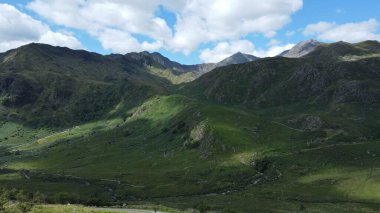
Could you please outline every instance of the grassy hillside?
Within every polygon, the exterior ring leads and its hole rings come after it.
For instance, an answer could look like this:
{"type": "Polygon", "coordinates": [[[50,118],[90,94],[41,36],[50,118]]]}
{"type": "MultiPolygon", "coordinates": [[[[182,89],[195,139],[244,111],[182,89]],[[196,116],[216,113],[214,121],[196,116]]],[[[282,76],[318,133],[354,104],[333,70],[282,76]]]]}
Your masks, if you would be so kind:
{"type": "MultiPolygon", "coordinates": [[[[298,212],[377,212],[380,208],[379,177],[380,155],[379,78],[380,61],[377,57],[365,58],[354,61],[331,60],[322,62],[315,57],[303,59],[269,58],[246,64],[223,67],[206,74],[194,82],[179,85],[176,91],[168,82],[140,71],[136,66],[129,67],[93,55],[107,65],[102,72],[101,64],[80,61],[83,56],[68,57],[69,63],[58,63],[61,57],[49,52],[53,62],[30,66],[30,62],[17,62],[13,71],[6,62],[1,63],[3,79],[0,125],[0,185],[8,190],[14,188],[45,195],[47,203],[79,203],[89,205],[160,204],[178,209],[193,208],[199,210],[213,209],[225,212],[298,212]],[[72,95],[61,98],[54,90],[68,89],[72,95]],[[37,94],[30,99],[19,98],[25,93],[37,94]],[[6,79],[15,76],[17,81],[9,86],[6,79]],[[68,66],[75,63],[79,66],[70,71],[68,66]],[[17,68],[25,63],[29,69],[17,68]],[[68,80],[57,83],[66,75],[68,80]],[[53,75],[59,76],[54,82],[53,75]],[[49,68],[58,65],[62,68],[49,68]]],[[[60,54],[67,55],[80,53],[60,50],[60,54]]],[[[57,208],[54,206],[35,206],[39,208],[57,208]]]]}
{"type": "MultiPolygon", "coordinates": [[[[337,211],[357,209],[376,209],[380,197],[376,189],[380,184],[377,180],[376,168],[379,164],[378,141],[355,137],[355,127],[346,126],[333,118],[337,129],[332,129],[328,122],[318,129],[308,130],[296,124],[286,122],[287,118],[268,116],[263,112],[253,113],[239,109],[214,105],[203,104],[183,96],[154,97],[130,112],[126,120],[119,118],[93,122],[47,136],[43,135],[38,139],[13,149],[8,155],[1,158],[2,165],[8,169],[0,175],[0,180],[6,187],[15,188],[21,185],[24,190],[39,191],[53,198],[63,196],[67,201],[74,202],[92,203],[99,199],[106,203],[116,203],[126,201],[148,200],[180,208],[193,207],[200,204],[205,200],[212,208],[246,211],[253,208],[270,211],[276,209],[298,210],[301,206],[322,211],[331,208],[332,203],[337,211]],[[255,202],[248,201],[246,196],[251,197],[255,202]]],[[[296,115],[303,119],[311,115],[296,115]]]]}
{"type": "Polygon", "coordinates": [[[354,61],[320,61],[314,58],[306,59],[270,58],[251,63],[239,65],[229,66],[217,69],[213,72],[209,73],[189,84],[184,86],[183,90],[185,94],[201,97],[217,103],[226,104],[241,105],[251,108],[280,106],[299,103],[324,107],[331,104],[352,103],[378,104],[380,99],[380,88],[378,84],[379,76],[380,58],[375,57],[354,61]]]}
{"type": "Polygon", "coordinates": [[[117,106],[131,107],[141,103],[146,98],[153,94],[162,93],[166,90],[167,82],[135,67],[123,66],[98,54],[81,51],[76,51],[65,48],[52,47],[48,45],[38,44],[30,44],[6,53],[0,65],[0,99],[2,106],[3,116],[10,120],[15,120],[30,123],[34,125],[57,126],[66,126],[83,121],[89,121],[100,117],[117,106]]]}
{"type": "Polygon", "coordinates": [[[150,73],[166,79],[172,83],[173,84],[177,85],[185,82],[189,82],[195,80],[200,75],[193,72],[189,72],[181,74],[173,74],[172,71],[171,71],[167,69],[161,69],[152,67],[148,69],[150,73]]]}
{"type": "Polygon", "coordinates": [[[306,58],[315,57],[325,60],[329,60],[333,59],[334,60],[338,60],[342,57],[355,56],[378,55],[380,52],[380,43],[377,41],[364,41],[357,43],[353,44],[345,42],[340,42],[329,44],[324,44],[317,46],[315,50],[309,54],[305,56],[306,58]]]}

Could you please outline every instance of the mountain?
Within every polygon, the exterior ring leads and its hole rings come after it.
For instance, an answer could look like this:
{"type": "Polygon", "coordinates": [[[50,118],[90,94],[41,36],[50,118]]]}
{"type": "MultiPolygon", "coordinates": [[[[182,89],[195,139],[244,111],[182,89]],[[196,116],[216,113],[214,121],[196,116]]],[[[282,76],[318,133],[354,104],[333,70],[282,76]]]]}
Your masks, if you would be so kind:
{"type": "Polygon", "coordinates": [[[306,57],[317,57],[321,59],[338,60],[346,60],[346,61],[363,59],[373,57],[377,57],[380,53],[380,43],[377,41],[366,41],[353,44],[340,41],[342,42],[338,42],[330,44],[326,44],[318,46],[315,50],[309,53],[306,57]]]}
{"type": "MultiPolygon", "coordinates": [[[[60,204],[75,203],[93,206],[122,206],[151,208],[166,212],[206,212],[210,210],[220,212],[377,212],[380,208],[379,188],[380,164],[380,44],[374,40],[352,44],[340,42],[320,45],[302,58],[275,57],[215,68],[192,81],[176,85],[167,80],[170,73],[191,73],[184,69],[189,66],[175,63],[158,54],[148,52],[105,56],[93,53],[37,44],[28,45],[0,54],[0,186],[0,209],[5,209],[20,202],[60,204]]],[[[228,63],[243,62],[238,58],[246,58],[237,53],[228,63]]],[[[41,212],[39,204],[34,212],[41,212]]]]}
{"type": "Polygon", "coordinates": [[[315,40],[302,41],[291,49],[283,52],[279,56],[290,58],[315,57],[327,59],[335,58],[333,59],[338,60],[355,60],[359,58],[363,58],[368,57],[375,56],[379,54],[380,48],[380,43],[377,41],[365,41],[354,44],[342,41],[330,44],[326,43],[322,43],[315,40]]]}
{"type": "Polygon", "coordinates": [[[220,67],[229,65],[234,64],[240,64],[249,62],[254,61],[260,59],[257,57],[252,55],[246,54],[239,52],[217,63],[215,67],[220,67]]]}
{"type": "MultiPolygon", "coordinates": [[[[172,61],[158,53],[150,53],[146,52],[104,56],[80,50],[76,51],[67,48],[55,47],[48,45],[32,43],[7,52],[0,55],[0,87],[1,101],[5,106],[17,108],[17,112],[13,113],[13,117],[31,122],[44,123],[48,122],[63,126],[70,125],[74,122],[93,119],[102,115],[102,112],[119,104],[131,106],[138,98],[143,99],[151,94],[159,92],[164,93],[171,84],[168,80],[174,80],[178,83],[191,80],[219,65],[215,64],[183,65],[172,61]],[[55,118],[49,117],[52,112],[55,118]]],[[[236,63],[232,61],[228,63],[236,63]]]]}
{"type": "Polygon", "coordinates": [[[290,58],[299,58],[304,56],[315,50],[318,46],[322,44],[321,42],[314,40],[307,40],[309,41],[304,41],[299,43],[291,49],[289,50],[287,50],[280,54],[279,56],[290,58]]]}
{"type": "Polygon", "coordinates": [[[172,83],[177,84],[190,81],[211,70],[215,68],[214,64],[185,65],[180,64],[176,62],[172,61],[158,53],[141,52],[139,53],[129,53],[125,55],[116,54],[105,56],[127,66],[133,64],[138,67],[146,69],[150,73],[168,80],[172,83]]]}
{"type": "Polygon", "coordinates": [[[224,66],[232,64],[236,64],[249,62],[258,59],[257,57],[250,55],[241,53],[237,53],[217,63],[208,63],[193,65],[185,65],[172,61],[156,52],[152,53],[146,52],[134,53],[129,53],[125,55],[115,54],[109,55],[107,57],[120,62],[121,63],[129,65],[130,64],[136,64],[137,66],[144,67],[151,73],[158,76],[162,77],[170,81],[175,84],[191,81],[208,72],[218,67],[224,66]]]}
{"type": "Polygon", "coordinates": [[[349,103],[374,104],[380,103],[380,86],[376,83],[379,79],[380,73],[379,53],[380,49],[380,43],[371,41],[354,44],[340,42],[331,44],[320,45],[301,59],[291,59],[279,57],[263,59],[252,63],[237,65],[233,67],[222,67],[204,75],[190,84],[186,85],[190,91],[199,90],[202,97],[221,103],[241,104],[254,107],[262,106],[269,107],[300,103],[310,105],[327,105],[341,103],[349,103]]]}
{"type": "Polygon", "coordinates": [[[118,104],[129,105],[141,98],[148,96],[153,91],[165,91],[164,87],[167,83],[153,75],[139,70],[131,66],[123,66],[101,55],[84,51],[33,43],[7,52],[2,55],[0,66],[0,100],[5,107],[16,109],[12,113],[4,116],[35,123],[63,126],[82,121],[91,120],[102,115],[106,111],[118,104]]]}

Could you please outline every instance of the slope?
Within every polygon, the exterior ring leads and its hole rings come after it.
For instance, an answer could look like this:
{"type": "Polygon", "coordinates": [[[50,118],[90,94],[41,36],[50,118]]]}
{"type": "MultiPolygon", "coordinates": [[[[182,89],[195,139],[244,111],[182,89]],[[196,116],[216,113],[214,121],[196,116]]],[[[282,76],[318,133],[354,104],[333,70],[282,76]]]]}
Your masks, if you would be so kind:
{"type": "MultiPolygon", "coordinates": [[[[282,106],[292,104],[298,104],[320,106],[326,106],[344,103],[375,104],[379,104],[380,90],[378,82],[379,79],[380,57],[363,57],[368,54],[378,54],[375,52],[369,52],[365,50],[360,50],[366,54],[357,56],[364,56],[359,60],[339,60],[347,55],[347,51],[340,54],[336,53],[342,49],[340,44],[332,44],[328,47],[324,47],[311,53],[302,59],[290,59],[281,57],[264,59],[251,63],[239,65],[223,67],[205,75],[195,81],[184,86],[182,86],[182,90],[187,94],[201,97],[214,102],[226,104],[240,105],[251,108],[260,107],[269,107],[282,106]],[[320,60],[320,57],[325,57],[326,52],[333,53],[337,55],[331,59],[320,60]]],[[[349,46],[351,54],[358,49],[356,46],[349,46]]]]}
{"type": "Polygon", "coordinates": [[[289,50],[287,50],[280,54],[279,56],[290,58],[300,58],[312,52],[320,45],[322,45],[322,43],[318,41],[314,40],[307,40],[309,41],[304,41],[299,43],[295,46],[289,50]]]}
{"type": "Polygon", "coordinates": [[[30,123],[35,125],[42,124],[49,126],[53,125],[60,126],[71,125],[76,122],[91,120],[101,116],[122,102],[127,105],[133,105],[154,93],[164,92],[167,82],[132,66],[122,66],[100,55],[83,51],[78,51],[41,44],[30,44],[8,52],[4,54],[0,65],[0,96],[4,118],[10,120],[30,123]]]}

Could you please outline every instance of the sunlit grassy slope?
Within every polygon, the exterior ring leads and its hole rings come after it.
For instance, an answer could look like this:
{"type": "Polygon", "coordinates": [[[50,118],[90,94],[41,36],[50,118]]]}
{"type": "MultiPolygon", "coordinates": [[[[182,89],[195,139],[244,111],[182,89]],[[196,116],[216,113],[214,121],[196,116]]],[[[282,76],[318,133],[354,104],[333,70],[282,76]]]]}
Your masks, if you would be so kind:
{"type": "Polygon", "coordinates": [[[245,211],[250,208],[273,210],[278,209],[298,210],[301,204],[307,208],[323,211],[334,207],[337,211],[355,209],[366,211],[377,208],[380,196],[377,190],[380,186],[377,169],[379,165],[379,143],[375,140],[360,138],[357,135],[368,130],[355,130],[355,121],[334,119],[333,113],[318,113],[328,123],[316,131],[305,131],[295,124],[285,122],[291,118],[302,118],[311,112],[306,111],[285,116],[269,116],[268,111],[252,112],[236,108],[207,104],[179,95],[153,97],[140,106],[116,116],[107,118],[66,129],[38,129],[32,130],[13,122],[4,122],[1,127],[2,148],[7,154],[0,158],[2,167],[9,169],[1,172],[0,179],[2,186],[13,187],[21,187],[26,190],[45,192],[52,196],[64,192],[78,201],[98,197],[110,202],[141,199],[164,203],[178,207],[191,207],[205,199],[211,206],[221,209],[231,209],[245,211]]]}
{"type": "Polygon", "coordinates": [[[198,77],[199,77],[199,74],[191,72],[189,72],[178,75],[173,74],[170,70],[165,70],[157,68],[151,67],[150,69],[149,67],[149,72],[153,74],[161,77],[168,80],[173,84],[178,84],[192,81],[198,77]]]}

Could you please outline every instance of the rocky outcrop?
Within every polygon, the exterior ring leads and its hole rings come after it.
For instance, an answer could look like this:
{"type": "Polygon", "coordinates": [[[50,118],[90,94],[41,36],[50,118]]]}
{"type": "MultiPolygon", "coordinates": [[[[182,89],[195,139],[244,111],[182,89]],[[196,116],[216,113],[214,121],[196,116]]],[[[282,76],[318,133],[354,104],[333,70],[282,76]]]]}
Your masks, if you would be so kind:
{"type": "Polygon", "coordinates": [[[321,42],[314,40],[307,40],[309,41],[304,41],[299,43],[291,49],[283,52],[279,56],[290,58],[300,58],[310,53],[316,49],[320,44],[322,44],[321,42]]]}

